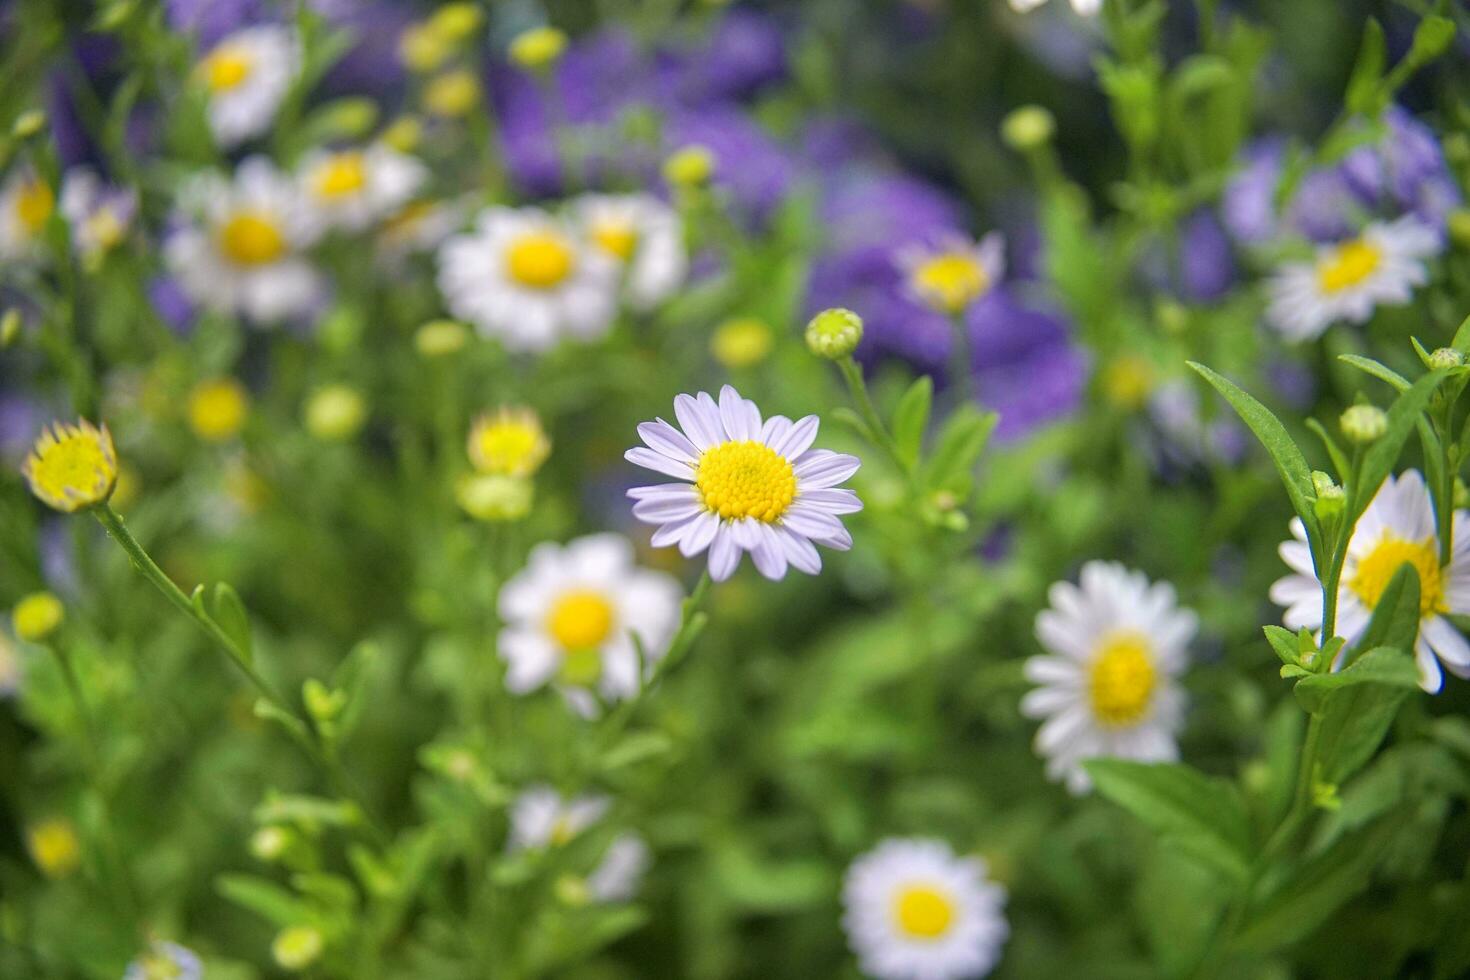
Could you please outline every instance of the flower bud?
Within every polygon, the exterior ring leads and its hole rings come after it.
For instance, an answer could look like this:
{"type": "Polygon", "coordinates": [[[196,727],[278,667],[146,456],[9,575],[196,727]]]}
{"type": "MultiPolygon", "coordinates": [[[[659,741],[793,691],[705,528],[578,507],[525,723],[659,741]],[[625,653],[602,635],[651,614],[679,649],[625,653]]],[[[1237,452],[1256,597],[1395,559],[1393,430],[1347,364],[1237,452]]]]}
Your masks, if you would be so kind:
{"type": "Polygon", "coordinates": [[[462,324],[452,320],[441,319],[428,322],[419,328],[415,336],[415,346],[420,355],[427,358],[441,357],[456,353],[463,349],[468,341],[468,332],[462,324]]]}
{"type": "Polygon", "coordinates": [[[419,118],[412,115],[404,115],[399,117],[386,127],[381,136],[383,143],[401,153],[409,154],[416,150],[422,138],[423,126],[419,118]]]}
{"type": "Polygon", "coordinates": [[[465,69],[459,69],[436,77],[426,85],[423,94],[424,107],[432,114],[444,118],[457,118],[465,116],[479,104],[481,96],[480,84],[474,73],[465,69]]]}
{"type": "Polygon", "coordinates": [[[9,308],[0,319],[0,350],[9,347],[19,335],[22,324],[22,318],[20,312],[14,308],[9,308]]]}
{"type": "Polygon", "coordinates": [[[706,147],[698,144],[691,144],[678,149],[665,160],[662,168],[665,180],[674,187],[689,189],[705,186],[712,179],[717,161],[712,151],[706,147]]]}
{"type": "Polygon", "coordinates": [[[1346,494],[1342,487],[1336,484],[1329,474],[1322,471],[1313,471],[1312,480],[1316,496],[1314,503],[1314,510],[1319,520],[1324,522],[1335,519],[1345,510],[1346,494]]]}
{"type": "Polygon", "coordinates": [[[1448,215],[1447,226],[1450,239],[1458,247],[1463,250],[1470,250],[1470,209],[1461,208],[1453,211],[1448,215]]]}
{"type": "Polygon", "coordinates": [[[1352,406],[1343,412],[1340,418],[1340,426],[1345,436],[1354,443],[1367,444],[1375,441],[1383,436],[1387,430],[1388,420],[1385,412],[1373,405],[1360,404],[1352,406]]]}
{"type": "Polygon", "coordinates": [[[711,352],[718,362],[729,369],[747,368],[759,363],[769,355],[773,345],[772,329],[765,321],[752,317],[736,317],[723,322],[713,333],[710,345],[711,352]]]}
{"type": "Polygon", "coordinates": [[[565,51],[568,41],[566,33],[554,27],[547,26],[527,30],[518,35],[511,41],[508,52],[511,61],[523,69],[533,72],[545,72],[555,65],[565,51]]]}
{"type": "Polygon", "coordinates": [[[1025,152],[1038,148],[1050,142],[1055,132],[1055,120],[1051,112],[1043,107],[1035,105],[1027,105],[1012,111],[1004,118],[1001,128],[1002,137],[1006,144],[1018,151],[1025,152]]]}
{"type": "Polygon", "coordinates": [[[47,124],[47,116],[44,111],[37,109],[32,109],[21,114],[15,121],[12,128],[12,134],[15,138],[23,140],[35,135],[43,130],[47,124]]]}
{"type": "Polygon", "coordinates": [[[65,609],[60,599],[49,591],[40,591],[24,596],[15,606],[12,613],[12,624],[15,634],[19,639],[38,644],[51,636],[63,621],[65,609]]]}
{"type": "Polygon", "coordinates": [[[483,22],[483,14],[478,6],[471,2],[456,2],[442,6],[432,14],[428,21],[428,29],[446,40],[457,42],[465,40],[477,30],[483,22]]]}
{"type": "Polygon", "coordinates": [[[455,492],[458,503],[471,516],[478,520],[489,522],[507,522],[523,519],[529,513],[534,502],[534,484],[530,479],[506,475],[477,473],[463,476],[456,485],[455,492]]]}
{"type": "Polygon", "coordinates": [[[850,356],[856,349],[863,336],[863,321],[855,312],[841,308],[830,308],[819,313],[811,319],[806,329],[805,338],[809,350],[815,355],[830,360],[837,360],[850,356]]]}
{"type": "Polygon", "coordinates": [[[56,879],[67,877],[79,869],[81,865],[81,845],[74,825],[66,818],[57,817],[43,820],[28,827],[26,831],[27,848],[37,866],[47,878],[56,879]]]}
{"type": "Polygon", "coordinates": [[[367,406],[361,394],[354,388],[340,384],[332,384],[317,390],[308,401],[305,411],[305,422],[309,433],[320,441],[335,442],[346,441],[354,437],[360,430],[367,416],[367,406]]]}
{"type": "Polygon", "coordinates": [[[287,828],[273,825],[260,828],[250,838],[250,851],[259,860],[266,862],[274,862],[284,854],[292,842],[292,831],[287,828]]]}
{"type": "Polygon", "coordinates": [[[1446,347],[1437,349],[1430,354],[1427,364],[1431,370],[1446,370],[1461,367],[1465,364],[1465,357],[1463,353],[1453,348],[1446,347]]]}
{"type": "Polygon", "coordinates": [[[280,931],[272,944],[272,954],[278,964],[285,970],[296,972],[304,970],[317,960],[323,951],[324,939],[319,929],[308,926],[293,926],[280,931]]]}

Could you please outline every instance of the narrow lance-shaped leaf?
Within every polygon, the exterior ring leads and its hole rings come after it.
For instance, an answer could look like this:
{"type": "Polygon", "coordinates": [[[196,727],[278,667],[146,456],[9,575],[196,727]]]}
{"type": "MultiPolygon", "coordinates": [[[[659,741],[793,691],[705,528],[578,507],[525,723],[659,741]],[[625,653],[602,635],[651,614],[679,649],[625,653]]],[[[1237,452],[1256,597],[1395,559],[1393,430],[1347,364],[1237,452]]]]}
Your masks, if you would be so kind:
{"type": "Polygon", "coordinates": [[[1388,411],[1388,425],[1384,435],[1371,444],[1364,456],[1362,468],[1357,485],[1350,489],[1350,504],[1347,518],[1350,525],[1355,524],[1394,465],[1410,432],[1414,430],[1436,389],[1446,376],[1446,372],[1436,371],[1422,377],[1400,395],[1388,411]]]}

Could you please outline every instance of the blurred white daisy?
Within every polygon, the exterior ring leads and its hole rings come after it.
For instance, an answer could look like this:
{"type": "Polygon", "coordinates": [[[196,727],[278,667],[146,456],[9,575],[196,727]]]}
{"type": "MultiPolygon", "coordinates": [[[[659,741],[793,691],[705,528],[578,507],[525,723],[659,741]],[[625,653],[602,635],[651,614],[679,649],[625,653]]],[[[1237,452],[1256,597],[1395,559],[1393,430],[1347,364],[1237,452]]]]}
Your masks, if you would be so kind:
{"type": "Polygon", "coordinates": [[[512,350],[542,352],[566,336],[586,341],[602,336],[610,326],[616,310],[619,265],[609,254],[585,241],[575,228],[537,207],[516,209],[496,207],[482,212],[473,231],[453,237],[440,248],[438,283],[450,311],[458,318],[475,324],[483,334],[498,336],[512,350]]]}
{"type": "Polygon", "coordinates": [[[307,313],[322,298],[324,283],[314,267],[300,252],[315,239],[317,230],[309,212],[301,206],[296,184],[262,157],[252,157],[239,164],[232,181],[215,174],[199,175],[180,197],[190,213],[165,244],[165,260],[192,300],[216,311],[240,313],[256,321],[271,322],[307,313]]]}
{"type": "Polygon", "coordinates": [[[11,174],[0,188],[0,260],[19,261],[34,259],[41,251],[45,228],[56,207],[55,193],[49,185],[29,167],[20,167],[11,174]]]}
{"type": "Polygon", "coordinates": [[[661,658],[679,624],[682,589],[672,576],[636,567],[631,542],[617,534],[598,534],[577,538],[564,546],[546,542],[533,548],[526,567],[503,586],[498,599],[500,615],[505,625],[498,638],[498,651],[507,664],[506,685],[513,693],[524,694],[554,682],[575,708],[584,715],[596,712],[595,690],[607,701],[626,699],[639,691],[645,668],[631,634],[636,634],[650,660],[661,658]]]}
{"type": "Polygon", "coordinates": [[[247,28],[223,38],[195,67],[195,77],[208,96],[207,114],[210,127],[221,147],[231,148],[268,130],[295,77],[299,62],[299,46],[293,31],[283,26],[267,24],[247,28]]]}
{"type": "Polygon", "coordinates": [[[919,838],[888,838],[854,861],[846,873],[843,890],[843,924],[863,972],[879,980],[962,980],[986,976],[998,962],[1009,931],[1004,915],[1005,891],[987,879],[985,862],[976,857],[960,857],[943,841],[919,838]]]}
{"type": "MultiPolygon", "coordinates": [[[[1459,677],[1470,677],[1470,644],[1445,616],[1470,614],[1470,513],[1458,509],[1453,516],[1453,548],[1448,565],[1441,565],[1433,502],[1420,474],[1412,469],[1396,479],[1389,475],[1353,529],[1340,580],[1335,631],[1351,645],[1361,636],[1384,590],[1403,563],[1411,564],[1419,577],[1421,621],[1415,653],[1422,687],[1432,693],[1440,690],[1443,680],[1441,662],[1459,677]]],[[[1298,518],[1290,524],[1292,539],[1282,543],[1278,551],[1293,573],[1272,584],[1270,599],[1285,608],[1283,621],[1287,628],[1320,630],[1323,625],[1322,591],[1312,563],[1304,527],[1298,518]]]]}
{"type": "Polygon", "coordinates": [[[303,201],[324,227],[360,231],[376,221],[388,217],[410,200],[427,178],[427,168],[418,160],[380,143],[363,148],[314,151],[305,158],[299,170],[303,201]]]}
{"type": "MultiPolygon", "coordinates": [[[[1093,16],[1101,10],[1104,0],[1071,0],[1071,4],[1076,13],[1083,16],[1093,16]]],[[[1009,0],[1011,6],[1016,12],[1024,13],[1034,10],[1043,4],[1047,0],[1009,0]]]]}
{"type": "Polygon", "coordinates": [[[688,263],[682,222],[677,212],[658,198],[645,194],[614,195],[588,194],[574,202],[574,211],[586,237],[596,246],[624,267],[624,286],[630,305],[640,311],[651,309],[678,289],[687,275],[688,263]]]}
{"type": "Polygon", "coordinates": [[[661,419],[637,427],[646,447],[630,448],[624,456],[632,463],[689,482],[641,487],[629,490],[637,519],[660,526],[651,539],[657,548],[676,544],[687,558],[709,549],[709,570],[714,581],[725,581],[736,569],[746,551],[762,575],[773,580],[784,577],[788,564],[810,575],[820,571],[821,559],[813,543],[838,550],[849,549],[853,540],[838,517],[861,510],[862,504],[853,490],[837,488],[861,466],[858,457],[810,447],[820,425],[815,415],[794,422],[782,415],[763,420],[757,406],[726,384],[717,403],[708,393],[677,395],[674,408],[681,430],[661,419]]]}
{"type": "MultiPolygon", "coordinates": [[[[568,799],[550,787],[542,785],[525,789],[511,805],[509,849],[513,851],[564,845],[601,820],[609,808],[610,800],[602,795],[585,795],[568,799]]],[[[647,845],[636,834],[620,834],[609,844],[600,862],[585,881],[588,896],[598,902],[626,901],[633,898],[650,861],[647,845]]]]}
{"type": "Polygon", "coordinates": [[[1048,654],[1030,658],[1025,665],[1026,677],[1038,686],[1024,697],[1020,708],[1027,717],[1046,719],[1034,740],[1037,751],[1048,758],[1047,773],[1051,779],[1064,779],[1072,793],[1083,793],[1091,787],[1081,763],[1088,758],[1112,757],[1142,761],[1165,761],[1177,759],[1176,735],[1182,723],[1185,696],[1174,680],[1186,666],[1188,645],[1198,629],[1195,613],[1177,605],[1175,590],[1166,582],[1151,584],[1143,574],[1114,563],[1091,561],[1082,567],[1079,587],[1067,582],[1054,583],[1049,590],[1050,607],[1036,616],[1036,635],[1048,654]]]}
{"type": "Polygon", "coordinates": [[[1290,340],[1308,340],[1321,335],[1334,321],[1367,322],[1379,305],[1400,305],[1411,301],[1414,289],[1429,279],[1424,259],[1440,252],[1439,235],[1410,215],[1392,222],[1370,224],[1354,239],[1319,247],[1313,261],[1287,263],[1270,279],[1267,320],[1277,331],[1290,340]]]}
{"type": "Polygon", "coordinates": [[[906,246],[897,252],[897,262],[904,276],[907,290],[918,302],[947,315],[958,315],[999,283],[1004,273],[1004,238],[997,232],[992,232],[976,243],[958,235],[947,235],[932,243],[906,246]]]}
{"type": "Polygon", "coordinates": [[[123,975],[123,980],[201,980],[204,974],[202,960],[192,951],[175,943],[156,940],[142,956],[128,964],[123,975]]]}
{"type": "Polygon", "coordinates": [[[70,227],[73,245],[78,254],[86,260],[95,260],[123,242],[137,212],[137,193],[130,189],[112,187],[104,183],[94,170],[86,166],[76,166],[69,169],[62,180],[61,211],[70,227]]]}

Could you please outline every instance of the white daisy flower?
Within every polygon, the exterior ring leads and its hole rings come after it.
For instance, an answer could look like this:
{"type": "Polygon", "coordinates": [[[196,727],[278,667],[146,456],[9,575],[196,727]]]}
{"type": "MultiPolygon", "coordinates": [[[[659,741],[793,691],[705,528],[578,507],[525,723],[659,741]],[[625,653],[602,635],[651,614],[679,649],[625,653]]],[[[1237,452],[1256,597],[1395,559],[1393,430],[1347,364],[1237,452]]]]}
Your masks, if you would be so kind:
{"type": "Polygon", "coordinates": [[[782,415],[763,420],[757,406],[727,385],[722,388],[718,404],[708,393],[677,395],[674,408],[681,430],[661,419],[637,427],[646,446],[629,449],[624,457],[634,464],[689,482],[630,489],[636,518],[660,526],[651,539],[655,547],[676,545],[687,558],[709,549],[709,572],[715,581],[724,581],[736,570],[744,552],[749,552],[759,572],[772,581],[784,577],[788,564],[811,575],[821,570],[821,559],[813,543],[846,551],[853,541],[838,516],[859,511],[863,506],[853,490],[837,488],[861,466],[858,457],[810,447],[820,425],[815,415],[794,422],[782,415]]]}
{"type": "Polygon", "coordinates": [[[283,26],[267,24],[247,28],[223,38],[195,67],[195,76],[208,95],[207,115],[210,127],[221,147],[229,149],[268,130],[297,73],[300,56],[297,39],[291,30],[283,26]]]}
{"type": "MultiPolygon", "coordinates": [[[[1421,621],[1415,653],[1422,687],[1431,694],[1440,690],[1443,680],[1440,662],[1459,677],[1470,677],[1470,644],[1445,616],[1470,614],[1470,511],[1456,510],[1453,516],[1453,548],[1448,565],[1441,565],[1433,502],[1420,474],[1412,469],[1398,477],[1388,476],[1353,529],[1339,583],[1336,631],[1351,646],[1361,636],[1383,592],[1402,564],[1411,564],[1419,577],[1421,621]]],[[[1290,527],[1293,538],[1281,544],[1278,552],[1293,572],[1272,584],[1269,598],[1285,608],[1283,624],[1291,629],[1320,630],[1323,625],[1322,590],[1314,569],[1304,527],[1299,519],[1293,519],[1290,527]]]]}
{"type": "MultiPolygon", "coordinates": [[[[515,851],[564,845],[602,819],[610,805],[610,799],[601,795],[587,795],[568,799],[549,786],[542,785],[525,789],[511,805],[509,850],[515,851]]],[[[587,895],[597,902],[619,902],[632,900],[650,863],[650,854],[646,843],[635,834],[620,834],[609,844],[599,864],[586,879],[587,895]]]]}
{"type": "Polygon", "coordinates": [[[574,211],[586,237],[596,246],[624,267],[625,290],[630,304],[640,311],[649,310],[672,294],[684,281],[689,267],[682,222],[676,211],[658,198],[645,194],[616,195],[588,194],[575,201],[574,211]]]}
{"type": "Polygon", "coordinates": [[[56,207],[54,190],[29,167],[21,167],[11,174],[0,189],[0,260],[18,262],[32,260],[38,257],[42,249],[45,228],[56,207]]]}
{"type": "MultiPolygon", "coordinates": [[[[1071,4],[1075,12],[1082,16],[1095,16],[1102,8],[1103,0],[1071,0],[1071,4]]],[[[1041,6],[1047,0],[1009,0],[1012,9],[1021,13],[1027,13],[1041,6]]]]}
{"type": "Polygon", "coordinates": [[[1335,321],[1366,322],[1380,305],[1403,305],[1411,300],[1414,289],[1428,281],[1428,272],[1423,260],[1440,252],[1439,236],[1411,215],[1389,223],[1370,223],[1357,238],[1319,248],[1313,261],[1285,264],[1269,282],[1268,323],[1290,340],[1307,340],[1319,336],[1335,321]]]}
{"type": "Polygon", "coordinates": [[[964,980],[986,976],[998,962],[1009,930],[1003,911],[1006,897],[1003,888],[987,880],[985,863],[977,857],[958,857],[943,841],[919,838],[889,838],[854,861],[846,873],[843,890],[843,924],[863,972],[880,980],[964,980]]]}
{"type": "Polygon", "coordinates": [[[165,243],[165,259],[191,299],[215,311],[241,314],[260,322],[272,322],[305,314],[319,301],[324,291],[322,278],[300,251],[315,240],[317,229],[307,210],[301,207],[296,185],[263,157],[251,157],[240,164],[232,181],[215,174],[200,175],[180,198],[192,212],[165,243]]]}
{"type": "Polygon", "coordinates": [[[382,144],[375,144],[362,149],[317,150],[307,156],[299,170],[303,200],[324,227],[360,231],[374,222],[387,217],[409,201],[427,179],[428,169],[418,160],[382,144]]]}
{"type": "Polygon", "coordinates": [[[122,980],[200,980],[204,975],[203,964],[199,956],[187,948],[175,943],[163,941],[154,941],[146,953],[127,965],[122,980]]]}
{"type": "Polygon", "coordinates": [[[606,334],[616,311],[619,265],[609,254],[585,241],[575,228],[539,208],[495,208],[482,212],[472,232],[453,237],[440,248],[438,283],[450,311],[458,318],[474,323],[483,334],[499,336],[509,349],[523,351],[545,351],[565,336],[587,341],[606,334]]]}
{"type": "Polygon", "coordinates": [[[617,534],[596,534],[573,540],[564,546],[547,542],[533,548],[526,567],[503,586],[497,603],[505,626],[498,639],[498,651],[507,664],[506,685],[515,694],[525,694],[554,681],[577,711],[591,716],[598,706],[590,690],[594,688],[605,701],[623,700],[639,692],[645,667],[633,638],[635,633],[650,661],[662,658],[678,626],[683,593],[678,581],[665,574],[636,567],[631,542],[617,534]]]}
{"type": "Polygon", "coordinates": [[[1050,607],[1036,616],[1036,635],[1048,654],[1030,658],[1025,665],[1025,676],[1038,686],[1024,697],[1020,708],[1027,717],[1046,719],[1034,740],[1037,751],[1048,758],[1047,773],[1054,780],[1064,779],[1072,793],[1086,792],[1092,783],[1080,763],[1095,756],[1147,761],[1177,760],[1176,734],[1182,725],[1185,697],[1175,680],[1187,664],[1187,646],[1197,631],[1196,614],[1177,605],[1175,590],[1166,582],[1151,584],[1144,575],[1115,563],[1092,561],[1082,567],[1079,587],[1067,582],[1054,583],[1049,590],[1050,607]]]}
{"type": "Polygon", "coordinates": [[[896,255],[897,262],[904,275],[907,291],[919,302],[941,313],[952,316],[961,313],[1001,281],[1004,271],[1004,238],[997,232],[992,232],[976,243],[959,235],[949,234],[932,243],[903,247],[896,255]]]}
{"type": "Polygon", "coordinates": [[[95,259],[121,244],[137,212],[137,193],[129,189],[108,187],[91,167],[77,166],[69,169],[63,177],[60,210],[70,226],[73,245],[78,254],[85,259],[95,259]]]}

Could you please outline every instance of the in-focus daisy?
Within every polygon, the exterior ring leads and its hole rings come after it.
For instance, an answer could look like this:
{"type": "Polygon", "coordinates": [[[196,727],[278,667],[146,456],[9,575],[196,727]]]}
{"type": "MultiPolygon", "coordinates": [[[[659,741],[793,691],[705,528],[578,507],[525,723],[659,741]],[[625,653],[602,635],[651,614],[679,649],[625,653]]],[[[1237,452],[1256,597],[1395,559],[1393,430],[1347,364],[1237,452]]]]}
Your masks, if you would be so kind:
{"type": "Polygon", "coordinates": [[[1086,792],[1091,783],[1080,762],[1093,757],[1112,757],[1142,761],[1163,761],[1177,759],[1176,735],[1182,723],[1185,696],[1174,680],[1186,666],[1187,646],[1197,630],[1196,614],[1177,605],[1175,590],[1167,583],[1150,584],[1144,575],[1115,563],[1092,561],[1082,567],[1079,587],[1067,582],[1054,583],[1049,591],[1050,607],[1036,616],[1036,635],[1048,654],[1029,658],[1025,666],[1026,677],[1038,686],[1023,698],[1020,710],[1029,717],[1046,719],[1036,736],[1036,750],[1048,758],[1047,771],[1051,779],[1064,779],[1073,793],[1086,792]]]}
{"type": "Polygon", "coordinates": [[[672,576],[636,567],[631,542],[617,534],[597,534],[576,539],[564,546],[547,542],[533,548],[526,567],[506,583],[499,594],[499,611],[505,626],[498,639],[498,651],[507,664],[506,685],[513,693],[526,693],[554,681],[575,708],[586,715],[594,713],[598,704],[589,691],[595,690],[606,700],[626,699],[639,691],[646,666],[631,635],[636,633],[646,656],[655,661],[663,655],[679,623],[682,589],[672,576]]]}
{"type": "Polygon", "coordinates": [[[934,310],[951,316],[959,314],[997,285],[1004,273],[1004,238],[997,232],[991,232],[977,244],[957,235],[947,235],[931,244],[907,246],[899,251],[897,261],[904,274],[906,288],[915,299],[934,310]]]}
{"type": "MultiPolygon", "coordinates": [[[[1103,0],[1071,0],[1071,4],[1076,13],[1083,16],[1092,16],[1098,13],[1102,8],[1103,0]]],[[[1047,0],[1009,0],[1011,7],[1018,12],[1027,13],[1041,6],[1047,0]]]]}
{"type": "Polygon", "coordinates": [[[1268,322],[1282,335],[1293,340],[1307,340],[1319,336],[1335,321],[1366,322],[1380,305],[1400,305],[1410,301],[1415,288],[1427,282],[1428,274],[1424,260],[1440,252],[1441,244],[1436,232],[1410,215],[1389,223],[1370,223],[1358,237],[1319,248],[1313,261],[1286,264],[1273,276],[1269,286],[1268,322]]]}
{"type": "Polygon", "coordinates": [[[483,334],[498,336],[511,350],[542,351],[566,336],[589,341],[607,332],[615,312],[619,268],[615,258],[581,238],[575,228],[539,208],[491,208],[481,213],[473,231],[449,239],[439,251],[438,283],[449,309],[457,317],[475,324],[483,334]]]}
{"type": "Polygon", "coordinates": [[[215,174],[199,175],[185,191],[182,199],[192,212],[165,243],[165,259],[192,300],[218,312],[237,313],[264,323],[305,315],[322,299],[324,288],[321,276],[300,252],[314,241],[318,230],[308,209],[302,207],[296,184],[264,157],[251,157],[240,164],[232,181],[215,174]]]}
{"type": "Polygon", "coordinates": [[[137,211],[137,193],[129,189],[108,187],[91,167],[77,166],[67,170],[63,180],[61,198],[61,212],[69,224],[74,248],[84,260],[94,261],[123,242],[137,211]]]}
{"type": "Polygon", "coordinates": [[[202,961],[195,952],[175,943],[156,940],[145,953],[128,965],[123,976],[123,980],[201,980],[204,974],[202,961]]]}
{"type": "Polygon", "coordinates": [[[820,424],[814,414],[795,422],[779,414],[763,421],[757,406],[726,384],[717,403],[708,393],[681,394],[674,400],[679,429],[660,418],[637,427],[646,447],[630,448],[624,456],[632,463],[688,482],[630,489],[636,518],[660,526],[651,539],[655,547],[676,545],[687,558],[709,549],[709,570],[713,580],[724,581],[736,570],[744,552],[749,552],[759,572],[771,580],[783,578],[788,564],[811,575],[820,571],[821,560],[814,543],[838,550],[848,550],[853,540],[838,517],[861,510],[862,504],[853,490],[837,487],[860,468],[858,457],[810,447],[820,424]]]}
{"type": "Polygon", "coordinates": [[[682,222],[677,212],[658,198],[645,194],[614,195],[588,194],[575,203],[575,212],[586,236],[595,246],[614,259],[624,268],[624,287],[630,304],[637,310],[649,310],[677,290],[684,280],[688,267],[682,222]]]}
{"type": "Polygon", "coordinates": [[[221,147],[231,148],[268,130],[295,77],[299,60],[299,47],[294,33],[286,27],[268,24],[250,27],[225,37],[196,66],[195,77],[206,92],[208,100],[207,113],[210,127],[221,147]]]}
{"type": "Polygon", "coordinates": [[[303,201],[324,227],[358,231],[394,213],[410,200],[427,178],[427,169],[420,161],[382,144],[375,144],[364,148],[315,151],[304,160],[299,170],[303,201]]]}
{"type": "MultiPolygon", "coordinates": [[[[535,786],[523,791],[512,804],[510,811],[510,833],[509,848],[513,851],[564,845],[601,820],[609,808],[610,800],[602,795],[586,795],[569,799],[548,786],[535,786]]],[[[633,897],[650,861],[647,845],[637,835],[624,833],[618,836],[609,844],[600,862],[585,881],[587,897],[600,902],[626,901],[633,897]]]]}
{"type": "Polygon", "coordinates": [[[528,408],[501,407],[496,413],[485,413],[475,420],[467,440],[467,453],[473,466],[482,473],[519,477],[532,476],[550,455],[550,443],[535,412],[528,408]]]}
{"type": "Polygon", "coordinates": [[[943,841],[920,838],[889,838],[854,861],[846,873],[843,890],[843,924],[863,972],[879,980],[962,980],[986,976],[998,962],[1009,930],[1004,914],[1005,891],[987,879],[985,862],[976,857],[960,857],[943,841]]]}
{"type": "Polygon", "coordinates": [[[0,189],[0,260],[21,261],[36,258],[42,246],[44,230],[57,205],[52,187],[30,168],[22,167],[11,174],[0,189]]]}
{"type": "MultiPolygon", "coordinates": [[[[1470,677],[1470,645],[1445,616],[1470,614],[1470,511],[1456,510],[1453,516],[1453,549],[1448,565],[1442,565],[1432,499],[1418,471],[1410,470],[1398,477],[1388,476],[1353,529],[1339,585],[1336,630],[1351,645],[1361,636],[1383,592],[1403,563],[1412,564],[1419,578],[1421,619],[1416,651],[1421,686],[1431,693],[1440,691],[1443,680],[1441,662],[1459,677],[1470,677]]],[[[1272,584],[1270,599],[1285,608],[1283,623],[1290,629],[1319,629],[1323,626],[1321,585],[1315,574],[1304,528],[1299,519],[1292,519],[1292,539],[1282,543],[1278,552],[1293,572],[1272,584]]]]}
{"type": "Polygon", "coordinates": [[[23,464],[22,471],[34,495],[47,505],[59,511],[71,513],[106,501],[115,488],[118,476],[118,464],[113,440],[105,424],[98,428],[83,418],[76,425],[57,423],[44,430],[23,464]]]}

